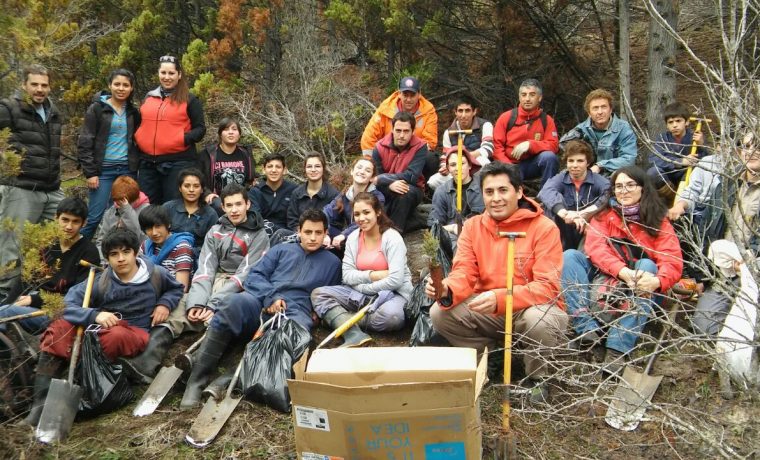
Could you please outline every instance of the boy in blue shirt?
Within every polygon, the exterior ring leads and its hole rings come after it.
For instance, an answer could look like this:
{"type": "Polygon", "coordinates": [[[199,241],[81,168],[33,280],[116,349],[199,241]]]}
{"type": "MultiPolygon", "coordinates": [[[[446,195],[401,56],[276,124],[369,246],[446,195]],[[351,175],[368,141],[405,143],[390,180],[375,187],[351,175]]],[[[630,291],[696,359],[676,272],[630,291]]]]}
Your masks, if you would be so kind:
{"type": "Polygon", "coordinates": [[[683,178],[688,168],[694,166],[704,154],[703,143],[703,134],[695,132],[689,128],[689,113],[686,107],[679,101],[666,106],[663,111],[663,118],[667,127],[667,131],[659,135],[654,145],[654,152],[650,153],[649,159],[653,166],[648,169],[647,174],[653,179],[656,189],[668,185],[675,191],[683,178]],[[696,156],[690,156],[693,140],[698,146],[696,156]]]}

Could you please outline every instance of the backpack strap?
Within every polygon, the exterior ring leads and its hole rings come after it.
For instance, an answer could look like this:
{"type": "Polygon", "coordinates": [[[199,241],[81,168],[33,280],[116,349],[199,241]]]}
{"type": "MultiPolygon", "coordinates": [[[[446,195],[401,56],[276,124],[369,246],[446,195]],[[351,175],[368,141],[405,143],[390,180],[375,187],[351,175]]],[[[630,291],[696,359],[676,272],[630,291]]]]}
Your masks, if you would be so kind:
{"type": "MultiPolygon", "coordinates": [[[[518,108],[511,109],[511,114],[506,128],[506,132],[508,132],[516,125],[518,114],[518,108]]],[[[542,110],[538,118],[541,121],[543,129],[546,130],[547,124],[547,116],[546,112],[542,110]]],[[[522,124],[531,125],[537,119],[530,119],[522,124]]]]}
{"type": "MultiPolygon", "coordinates": [[[[104,293],[110,289],[112,284],[112,269],[109,267],[104,270],[98,280],[97,285],[97,289],[93,289],[91,305],[99,305],[103,300],[104,293]]],[[[153,288],[156,299],[157,302],[162,292],[163,284],[163,280],[161,272],[158,268],[158,266],[154,264],[152,272],[150,276],[150,281],[153,288]]]]}

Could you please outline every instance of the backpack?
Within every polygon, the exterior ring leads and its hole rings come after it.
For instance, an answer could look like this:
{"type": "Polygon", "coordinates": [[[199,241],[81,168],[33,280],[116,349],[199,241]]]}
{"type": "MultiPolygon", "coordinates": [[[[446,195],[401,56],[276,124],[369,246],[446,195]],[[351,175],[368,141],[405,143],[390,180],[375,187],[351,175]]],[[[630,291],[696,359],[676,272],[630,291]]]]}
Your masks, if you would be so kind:
{"type": "MultiPolygon", "coordinates": [[[[547,124],[547,116],[546,112],[542,110],[538,118],[529,119],[520,125],[532,125],[536,119],[540,119],[544,130],[546,130],[547,124]]],[[[511,109],[511,114],[505,132],[508,132],[516,125],[518,116],[518,108],[511,109]]]]}

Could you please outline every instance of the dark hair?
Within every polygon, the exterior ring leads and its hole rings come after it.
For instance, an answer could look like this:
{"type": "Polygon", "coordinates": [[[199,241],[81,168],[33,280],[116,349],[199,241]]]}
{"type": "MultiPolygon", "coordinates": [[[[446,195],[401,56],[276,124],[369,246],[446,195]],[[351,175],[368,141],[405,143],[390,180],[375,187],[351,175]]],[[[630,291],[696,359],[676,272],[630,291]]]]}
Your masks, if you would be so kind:
{"type": "Polygon", "coordinates": [[[206,192],[206,188],[205,179],[203,175],[199,169],[194,167],[189,167],[191,168],[186,168],[180,171],[177,180],[177,186],[179,190],[186,177],[191,176],[198,178],[201,185],[201,189],[202,191],[199,197],[198,204],[200,208],[207,205],[205,198],[207,193],[206,192]]]}
{"type": "Polygon", "coordinates": [[[223,131],[230,127],[230,126],[234,124],[240,132],[241,129],[240,124],[236,119],[229,117],[223,117],[219,122],[217,126],[217,133],[220,138],[223,131]]]}
{"type": "Polygon", "coordinates": [[[414,131],[416,124],[416,120],[413,114],[404,111],[400,111],[395,114],[392,120],[392,127],[395,127],[396,122],[406,122],[410,123],[412,131],[414,131]]]}
{"type": "Polygon", "coordinates": [[[116,77],[121,76],[127,78],[132,86],[132,90],[129,95],[127,99],[127,103],[132,103],[135,87],[135,78],[134,74],[130,71],[126,69],[122,68],[118,68],[111,71],[109,75],[108,80],[109,86],[113,81],[116,77]]]}
{"type": "Polygon", "coordinates": [[[140,242],[138,235],[132,231],[123,227],[115,227],[106,233],[102,242],[102,252],[105,257],[108,258],[108,253],[115,249],[124,248],[132,249],[136,254],[139,250],[140,242]]]}
{"type": "Polygon", "coordinates": [[[189,85],[185,74],[182,70],[180,61],[177,57],[169,55],[165,55],[159,58],[159,65],[166,63],[171,64],[175,66],[176,71],[180,73],[180,77],[176,86],[169,97],[175,104],[180,104],[188,102],[189,98],[189,85]]]}
{"type": "Polygon", "coordinates": [[[266,166],[269,162],[274,161],[280,161],[284,168],[285,166],[286,168],[285,157],[282,153],[276,152],[275,153],[271,153],[265,156],[263,162],[263,166],[266,166]]]}
{"type": "Polygon", "coordinates": [[[88,212],[88,206],[86,202],[80,198],[76,197],[65,197],[58,205],[56,209],[56,217],[58,217],[64,213],[73,215],[82,219],[82,220],[86,220],[88,212]]]}
{"type": "Polygon", "coordinates": [[[591,145],[587,142],[581,139],[575,139],[567,142],[564,147],[562,158],[564,164],[570,156],[574,155],[583,154],[588,162],[588,166],[590,167],[595,164],[596,158],[595,153],[591,145]]]}
{"type": "Polygon", "coordinates": [[[319,159],[323,169],[323,173],[322,180],[325,181],[327,180],[329,176],[327,168],[326,160],[323,154],[316,151],[312,151],[307,153],[304,159],[304,169],[309,159],[313,158],[317,158],[319,159]]]}
{"type": "MultiPolygon", "coordinates": [[[[353,179],[352,183],[347,186],[343,191],[340,197],[336,199],[335,210],[337,214],[342,214],[344,209],[344,204],[342,198],[346,196],[349,190],[353,185],[353,179]]],[[[367,161],[371,163],[373,168],[372,177],[373,179],[377,174],[377,169],[373,161],[367,158],[361,157],[353,161],[351,168],[351,173],[353,170],[360,161],[367,161]]]]}
{"type": "Polygon", "coordinates": [[[541,84],[537,79],[533,78],[527,78],[521,82],[519,87],[518,90],[521,88],[534,87],[536,88],[539,95],[542,95],[543,91],[541,84]]]}
{"type": "Polygon", "coordinates": [[[369,192],[361,192],[354,197],[354,205],[358,202],[363,202],[368,203],[377,214],[378,215],[377,220],[378,226],[381,234],[390,228],[394,227],[393,223],[386,213],[383,205],[380,201],[377,196],[369,192]]]}
{"type": "Polygon", "coordinates": [[[517,165],[509,164],[498,161],[494,161],[481,168],[479,172],[480,176],[480,186],[482,191],[485,178],[489,176],[506,175],[508,178],[510,183],[516,190],[520,189],[523,185],[522,175],[517,165]]]}
{"type": "Polygon", "coordinates": [[[138,219],[141,230],[144,232],[148,229],[158,225],[164,225],[167,229],[171,229],[171,219],[167,210],[163,206],[152,204],[142,209],[138,216],[138,219]]]}
{"type": "Polygon", "coordinates": [[[220,199],[223,205],[226,198],[232,196],[236,194],[242,194],[245,202],[249,201],[248,193],[245,187],[239,184],[235,183],[230,183],[223,188],[220,194],[220,199]]]}
{"type": "Polygon", "coordinates": [[[136,180],[130,176],[123,175],[116,178],[112,184],[111,197],[114,201],[118,201],[126,197],[128,202],[132,203],[139,198],[140,189],[136,180]]]}
{"type": "MultiPolygon", "coordinates": [[[[636,166],[626,166],[615,171],[610,178],[611,186],[611,193],[614,193],[615,182],[619,175],[624,174],[628,176],[642,188],[642,192],[639,204],[639,211],[640,221],[638,222],[649,235],[656,237],[659,235],[659,230],[663,220],[667,216],[668,208],[665,204],[655,188],[649,176],[640,168],[636,166]]],[[[610,199],[595,214],[595,218],[600,219],[611,206],[610,199]]]]}
{"type": "Polygon", "coordinates": [[[688,122],[690,114],[686,106],[679,102],[675,102],[665,106],[663,110],[663,120],[667,123],[668,119],[681,117],[688,122]]]}
{"type": "Polygon", "coordinates": [[[304,211],[300,216],[298,225],[299,229],[301,228],[306,221],[315,222],[322,222],[326,231],[329,225],[327,216],[320,209],[309,208],[304,211]]]}
{"type": "Polygon", "coordinates": [[[48,76],[48,80],[50,81],[50,73],[48,69],[44,66],[40,64],[32,64],[23,68],[22,74],[23,76],[23,82],[26,83],[28,79],[29,75],[41,75],[48,76]]]}
{"type": "Polygon", "coordinates": [[[455,112],[458,106],[463,104],[470,105],[474,109],[478,109],[479,106],[476,100],[472,96],[465,94],[457,98],[453,107],[455,112]]]}

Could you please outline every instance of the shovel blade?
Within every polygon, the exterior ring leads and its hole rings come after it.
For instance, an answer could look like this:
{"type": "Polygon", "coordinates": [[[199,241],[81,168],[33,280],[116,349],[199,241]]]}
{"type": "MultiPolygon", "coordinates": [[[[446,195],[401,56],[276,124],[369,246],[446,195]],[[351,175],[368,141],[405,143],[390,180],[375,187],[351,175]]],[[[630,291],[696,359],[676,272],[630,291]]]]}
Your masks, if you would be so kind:
{"type": "Polygon", "coordinates": [[[180,377],[184,371],[174,366],[169,367],[163,367],[156,376],[136,406],[133,411],[133,416],[140,417],[152,414],[180,377]]]}
{"type": "Polygon", "coordinates": [[[208,446],[215,438],[239,403],[242,398],[225,397],[221,402],[217,403],[213,398],[209,398],[186,436],[186,441],[194,447],[202,448],[208,446]]]}
{"type": "Polygon", "coordinates": [[[619,383],[605,417],[606,424],[621,431],[632,431],[637,428],[647,408],[663,377],[659,376],[653,376],[638,372],[627,366],[619,383]]]}
{"type": "Polygon", "coordinates": [[[75,419],[83,393],[83,389],[79,385],[74,385],[67,381],[58,379],[53,379],[45,401],[44,407],[38,424],[35,433],[36,438],[41,442],[48,444],[63,440],[67,437],[75,419]]]}

